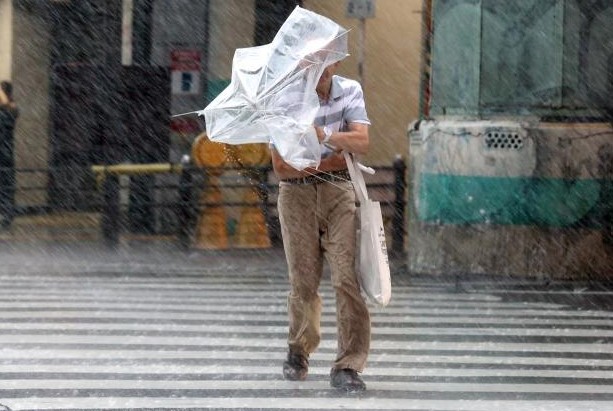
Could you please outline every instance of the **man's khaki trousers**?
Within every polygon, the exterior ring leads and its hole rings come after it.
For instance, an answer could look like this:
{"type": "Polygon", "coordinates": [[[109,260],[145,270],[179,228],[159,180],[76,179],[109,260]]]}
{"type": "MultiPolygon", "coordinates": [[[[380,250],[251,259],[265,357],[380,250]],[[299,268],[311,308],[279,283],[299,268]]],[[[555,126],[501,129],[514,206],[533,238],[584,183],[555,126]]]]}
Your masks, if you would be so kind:
{"type": "Polygon", "coordinates": [[[291,351],[308,356],[316,349],[320,341],[320,322],[322,303],[318,290],[322,276],[324,256],[329,264],[332,284],[336,295],[336,312],[338,339],[337,356],[333,368],[338,369],[349,368],[361,372],[365,366],[370,344],[370,319],[368,309],[361,295],[355,269],[356,231],[356,217],[355,196],[351,182],[334,181],[315,184],[299,184],[279,183],[278,209],[285,252],[289,269],[290,291],[288,299],[289,325],[288,345],[291,351]]]}

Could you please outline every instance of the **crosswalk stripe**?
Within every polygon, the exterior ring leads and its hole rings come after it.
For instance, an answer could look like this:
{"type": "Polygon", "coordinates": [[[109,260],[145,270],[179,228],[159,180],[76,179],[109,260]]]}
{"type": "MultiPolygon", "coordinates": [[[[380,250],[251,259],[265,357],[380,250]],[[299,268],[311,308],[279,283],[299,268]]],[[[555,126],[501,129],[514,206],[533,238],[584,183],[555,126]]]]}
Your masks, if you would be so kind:
{"type": "MultiPolygon", "coordinates": [[[[85,349],[75,350],[21,349],[3,348],[1,352],[3,361],[26,360],[31,361],[48,359],[52,358],[57,361],[62,359],[79,360],[97,360],[106,359],[135,360],[144,359],[149,361],[171,359],[232,359],[236,361],[245,360],[268,360],[276,353],[247,350],[224,350],[163,351],[157,350],[85,349]]],[[[369,364],[375,364],[381,362],[409,363],[415,365],[422,363],[431,364],[440,364],[509,365],[587,367],[613,367],[613,358],[587,359],[583,358],[545,357],[532,356],[528,357],[494,356],[480,356],[475,354],[457,355],[437,355],[393,354],[379,353],[375,351],[369,357],[369,364]]],[[[317,352],[316,357],[321,361],[333,361],[335,356],[332,352],[317,352]]],[[[284,354],[284,350],[277,350],[276,354],[281,359],[284,354]]]]}
{"type": "MultiPolygon", "coordinates": [[[[118,336],[92,335],[46,335],[44,340],[35,342],[41,346],[48,344],[113,344],[125,346],[133,345],[182,346],[239,347],[276,347],[286,347],[285,338],[271,338],[203,337],[174,337],[122,336],[119,340],[118,336]]],[[[455,351],[459,350],[468,352],[479,351],[552,352],[608,353],[613,354],[613,344],[601,343],[534,343],[528,344],[521,342],[514,343],[504,342],[448,342],[396,341],[379,339],[375,336],[372,343],[372,349],[403,350],[428,350],[455,351]]],[[[31,340],[31,336],[9,335],[0,335],[0,344],[16,344],[31,340]]],[[[323,339],[320,348],[336,349],[336,342],[330,339],[323,339]]]]}
{"type": "MultiPolygon", "coordinates": [[[[278,312],[286,312],[285,299],[269,300],[271,299],[253,300],[246,299],[243,301],[226,296],[215,299],[203,299],[202,303],[191,303],[175,304],[163,302],[115,302],[93,301],[89,304],[83,303],[73,303],[69,301],[36,305],[32,303],[24,303],[6,302],[0,303],[0,310],[8,312],[15,311],[27,312],[32,311],[65,310],[106,310],[111,311],[152,309],[165,310],[173,312],[180,311],[218,311],[235,312],[239,311],[278,312]],[[230,298],[234,302],[231,304],[227,303],[230,298]],[[212,303],[218,301],[217,305],[212,303]]],[[[531,306],[510,304],[497,307],[489,307],[481,305],[467,306],[458,305],[440,307],[434,304],[418,306],[405,305],[395,302],[393,306],[389,306],[384,309],[374,309],[373,313],[394,314],[480,315],[486,317],[490,315],[501,316],[511,316],[515,315],[532,316],[581,317],[596,317],[613,318],[613,313],[604,311],[576,311],[560,309],[556,310],[549,306],[531,306]]],[[[325,300],[324,309],[331,310],[332,300],[325,300]]]]}
{"type": "MultiPolygon", "coordinates": [[[[30,321],[26,323],[12,323],[0,322],[0,334],[7,332],[27,334],[33,332],[50,335],[54,333],[67,333],[77,331],[88,331],[92,333],[115,332],[129,331],[135,333],[139,333],[144,336],[147,331],[161,333],[224,333],[245,334],[268,334],[275,335],[287,333],[287,325],[252,325],[247,321],[240,325],[215,325],[211,324],[189,325],[167,324],[162,332],[158,324],[110,324],[106,323],[82,324],[61,324],[30,321]]],[[[373,333],[379,336],[390,335],[418,335],[422,336],[429,335],[434,336],[449,335],[478,336],[524,336],[538,336],[561,337],[567,338],[574,337],[609,338],[613,337],[613,330],[576,329],[572,328],[508,328],[498,327],[494,328],[472,327],[453,328],[449,327],[442,328],[422,327],[386,327],[373,325],[373,333]]],[[[336,332],[336,326],[322,326],[321,330],[324,334],[336,332]]]]}
{"type": "MultiPolygon", "coordinates": [[[[596,370],[518,369],[508,368],[504,369],[472,368],[461,369],[441,367],[417,368],[408,369],[406,368],[369,366],[364,373],[365,378],[375,376],[418,377],[422,376],[441,377],[502,377],[506,378],[517,377],[565,378],[569,379],[586,378],[612,378],[611,370],[602,371],[596,370]]],[[[138,364],[131,365],[128,369],[119,363],[115,365],[87,365],[87,372],[93,374],[113,373],[120,375],[124,373],[158,374],[171,372],[175,374],[211,374],[215,375],[224,374],[238,374],[242,375],[263,374],[278,376],[280,371],[280,366],[225,365],[214,365],[198,364],[194,365],[182,364],[165,365],[155,364],[148,365],[138,364]]],[[[0,364],[0,373],[60,373],[77,372],[82,369],[82,364],[28,364],[26,371],[23,364],[0,364]]],[[[329,375],[330,367],[309,367],[309,374],[313,376],[320,375],[325,376],[329,375]]]]}
{"type": "MultiPolygon", "coordinates": [[[[129,323],[134,325],[143,323],[150,324],[199,324],[206,322],[213,324],[217,323],[278,324],[286,325],[287,319],[287,314],[270,314],[264,319],[258,314],[239,313],[231,315],[196,313],[185,314],[177,313],[133,313],[125,312],[103,313],[97,312],[93,315],[86,312],[58,312],[52,311],[41,315],[40,313],[15,316],[8,314],[3,318],[5,324],[21,324],[25,323],[32,324],[40,323],[51,324],[80,324],[129,323]]],[[[613,320],[591,319],[586,320],[545,318],[517,318],[509,317],[484,319],[476,317],[419,317],[385,316],[373,321],[374,326],[383,326],[422,327],[435,328],[456,326],[466,328],[473,326],[483,328],[504,327],[529,329],[533,327],[537,329],[558,328],[571,328],[594,330],[609,330],[613,328],[613,320]]],[[[335,323],[335,317],[331,314],[323,314],[320,321],[323,325],[335,323]]]]}
{"type": "MultiPolygon", "coordinates": [[[[80,312],[123,312],[128,311],[135,313],[140,311],[149,312],[156,310],[172,313],[216,312],[265,313],[286,313],[286,305],[281,303],[267,303],[247,305],[228,304],[227,299],[222,304],[195,304],[178,306],[171,304],[143,304],[139,303],[129,304],[122,303],[116,304],[106,304],[92,303],[88,305],[68,304],[56,307],[45,306],[41,307],[16,307],[9,305],[1,309],[3,316],[12,317],[30,317],[34,311],[37,316],[45,316],[49,311],[80,312]]],[[[396,315],[400,314],[434,316],[477,316],[484,319],[490,317],[515,317],[520,316],[533,317],[557,317],[613,319],[613,312],[597,311],[578,311],[545,309],[497,308],[492,310],[453,308],[440,309],[435,307],[425,308],[415,308],[392,305],[384,309],[372,308],[371,313],[378,315],[396,315]]],[[[324,306],[324,313],[332,313],[334,308],[329,304],[324,306]]]]}
{"type": "MultiPolygon", "coordinates": [[[[134,305],[140,307],[150,306],[164,308],[197,308],[201,306],[196,299],[186,300],[177,299],[173,302],[173,298],[165,299],[163,303],[153,300],[133,299],[118,299],[102,299],[89,304],[85,301],[72,301],[68,299],[61,301],[7,301],[0,301],[0,309],[32,308],[71,308],[89,306],[98,308],[111,307],[124,307],[134,305]]],[[[481,304],[457,302],[444,302],[436,305],[437,309],[445,309],[451,307],[452,309],[481,310],[499,309],[509,311],[514,310],[521,311],[529,309],[541,309],[545,306],[541,304],[534,304],[530,305],[509,303],[481,304]]],[[[244,307],[248,304],[259,305],[267,305],[271,303],[284,304],[284,298],[246,297],[231,296],[232,300],[236,303],[237,307],[244,307]]],[[[224,303],[228,301],[229,296],[209,296],[203,295],[200,300],[206,300],[208,304],[216,302],[224,303]]],[[[419,309],[436,306],[430,302],[426,303],[408,302],[405,307],[411,309],[419,309]]],[[[323,299],[325,305],[330,305],[334,302],[331,297],[323,299]]],[[[395,306],[400,305],[400,301],[396,301],[395,306]]]]}
{"type": "Polygon", "coordinates": [[[296,410],[327,410],[331,409],[382,410],[400,410],[479,411],[577,411],[581,410],[600,411],[610,411],[613,407],[613,401],[555,401],[548,403],[542,400],[523,401],[519,400],[430,400],[410,399],[402,401],[384,398],[318,398],[314,396],[306,398],[262,398],[247,396],[238,398],[219,397],[197,398],[171,398],[113,397],[91,398],[56,398],[52,397],[20,398],[14,402],[13,409],[23,411],[64,409],[68,406],[77,410],[122,409],[130,410],[149,409],[204,409],[277,410],[281,409],[296,410]]]}
{"type": "MultiPolygon", "coordinates": [[[[220,381],[211,380],[203,381],[184,381],[180,380],[166,381],[140,379],[136,380],[117,379],[109,380],[87,380],[83,379],[69,380],[35,380],[24,379],[4,380],[0,379],[1,390],[24,390],[24,386],[31,390],[92,390],[126,390],[130,389],[163,390],[248,390],[326,390],[328,384],[328,380],[293,382],[280,380],[264,381],[260,380],[220,381]]],[[[519,384],[513,383],[505,384],[445,383],[399,382],[395,381],[377,382],[369,383],[369,389],[380,391],[409,391],[418,392],[422,391],[439,392],[500,392],[523,393],[574,393],[613,394],[613,386],[605,385],[596,386],[592,385],[576,384],[563,385],[559,384],[519,384]]]]}

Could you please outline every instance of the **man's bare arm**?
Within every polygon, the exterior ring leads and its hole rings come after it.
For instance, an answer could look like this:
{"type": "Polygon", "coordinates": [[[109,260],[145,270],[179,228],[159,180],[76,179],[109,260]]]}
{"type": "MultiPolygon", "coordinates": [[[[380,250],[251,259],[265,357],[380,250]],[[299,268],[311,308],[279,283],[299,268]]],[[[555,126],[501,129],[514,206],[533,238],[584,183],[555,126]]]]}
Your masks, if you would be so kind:
{"type": "MultiPolygon", "coordinates": [[[[336,148],[338,151],[343,150],[357,154],[366,154],[369,147],[369,125],[361,123],[350,123],[348,126],[349,130],[341,132],[333,132],[330,137],[327,143],[328,144],[336,148]]],[[[316,127],[317,136],[320,142],[323,142],[325,138],[323,127],[316,127]]]]}

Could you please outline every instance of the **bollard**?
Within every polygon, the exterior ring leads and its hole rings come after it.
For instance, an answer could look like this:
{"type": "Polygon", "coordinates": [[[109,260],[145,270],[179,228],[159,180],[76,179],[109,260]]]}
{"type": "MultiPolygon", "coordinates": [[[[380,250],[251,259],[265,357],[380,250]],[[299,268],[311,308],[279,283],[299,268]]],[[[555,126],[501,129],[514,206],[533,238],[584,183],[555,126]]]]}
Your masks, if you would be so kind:
{"type": "Polygon", "coordinates": [[[188,250],[190,246],[190,236],[194,213],[193,206],[193,193],[192,186],[193,178],[192,167],[188,164],[189,160],[185,158],[182,161],[182,168],[179,180],[179,204],[177,216],[178,218],[178,226],[179,230],[178,234],[179,244],[184,250],[188,250]]]}
{"type": "Polygon", "coordinates": [[[154,200],[155,177],[152,175],[135,175],[130,177],[129,186],[129,200],[127,213],[129,222],[128,227],[131,232],[151,235],[155,233],[154,200]]]}
{"type": "Polygon", "coordinates": [[[115,174],[107,174],[104,179],[102,223],[102,230],[104,241],[108,247],[115,248],[119,241],[120,215],[119,186],[119,177],[115,174]]]}
{"type": "Polygon", "coordinates": [[[405,212],[406,203],[405,199],[406,187],[406,171],[407,167],[403,158],[398,154],[393,164],[395,178],[394,183],[395,196],[394,205],[394,212],[392,222],[392,253],[397,256],[404,256],[405,212]]]}

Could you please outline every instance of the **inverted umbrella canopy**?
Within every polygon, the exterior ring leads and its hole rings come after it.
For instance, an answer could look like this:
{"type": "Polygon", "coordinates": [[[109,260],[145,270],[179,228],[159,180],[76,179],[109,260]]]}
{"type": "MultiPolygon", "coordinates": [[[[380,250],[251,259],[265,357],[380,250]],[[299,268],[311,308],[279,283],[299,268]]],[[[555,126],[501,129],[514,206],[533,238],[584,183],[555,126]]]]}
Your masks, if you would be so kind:
{"type": "Polygon", "coordinates": [[[347,56],[347,30],[327,18],[297,6],[284,23],[270,44],[256,47],[236,49],[233,60],[231,83],[203,110],[196,112],[205,117],[207,135],[213,141],[230,144],[267,143],[272,142],[279,153],[286,162],[298,170],[319,165],[322,150],[312,125],[320,105],[315,89],[321,75],[327,66],[341,60],[347,56]]]}

